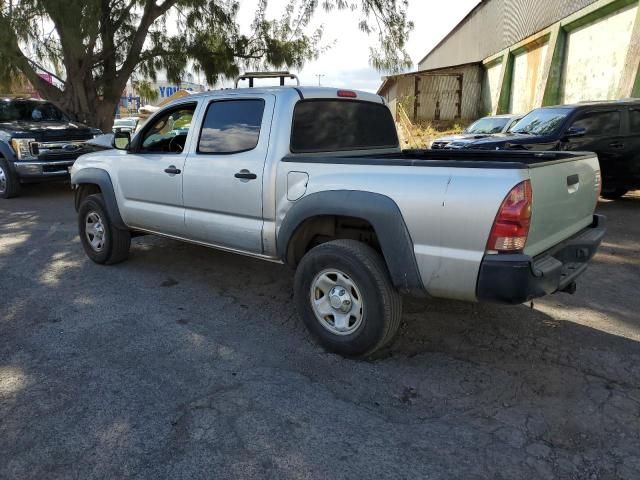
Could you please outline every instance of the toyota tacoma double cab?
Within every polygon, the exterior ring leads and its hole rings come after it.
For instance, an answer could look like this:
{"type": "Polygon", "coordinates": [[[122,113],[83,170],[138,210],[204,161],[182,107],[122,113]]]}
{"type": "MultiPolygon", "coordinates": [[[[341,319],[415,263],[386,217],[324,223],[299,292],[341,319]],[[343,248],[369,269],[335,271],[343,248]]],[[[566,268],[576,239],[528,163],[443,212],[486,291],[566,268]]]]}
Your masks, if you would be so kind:
{"type": "Polygon", "coordinates": [[[52,104],[42,100],[18,98],[0,99],[0,198],[10,198],[19,195],[22,183],[34,183],[55,180],[69,180],[68,170],[78,156],[93,150],[85,142],[100,135],[101,131],[70,120],[62,111],[52,104]]]}
{"type": "Polygon", "coordinates": [[[364,356],[390,343],[401,321],[402,293],[475,301],[517,304],[557,291],[571,292],[605,234],[604,218],[594,213],[601,183],[597,156],[591,153],[547,152],[401,151],[392,114],[381,97],[364,92],[326,88],[284,86],[207,92],[178,99],[157,112],[131,140],[126,133],[115,134],[114,148],[81,156],[71,169],[81,242],[88,257],[98,264],[113,264],[127,259],[132,234],[155,234],[295,267],[294,301],[306,326],[327,350],[350,356],[364,356]]]}

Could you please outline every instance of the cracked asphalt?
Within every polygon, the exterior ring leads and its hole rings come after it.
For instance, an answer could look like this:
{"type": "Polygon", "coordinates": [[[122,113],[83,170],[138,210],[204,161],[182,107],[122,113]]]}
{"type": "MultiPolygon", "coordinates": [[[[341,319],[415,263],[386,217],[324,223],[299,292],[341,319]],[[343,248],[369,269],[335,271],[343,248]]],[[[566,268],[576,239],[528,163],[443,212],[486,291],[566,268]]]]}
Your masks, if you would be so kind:
{"type": "Polygon", "coordinates": [[[165,479],[246,478],[299,479],[639,479],[640,467],[640,192],[616,202],[602,202],[598,210],[609,217],[609,235],[574,295],[558,294],[528,305],[514,307],[406,299],[402,328],[396,343],[372,360],[355,361],[328,354],[316,346],[296,317],[292,303],[292,273],[285,267],[151,236],[134,238],[130,261],[113,267],[96,266],[85,257],[78,239],[71,193],[66,185],[30,186],[20,198],[0,202],[0,479],[101,479],[132,478],[165,479]]]}

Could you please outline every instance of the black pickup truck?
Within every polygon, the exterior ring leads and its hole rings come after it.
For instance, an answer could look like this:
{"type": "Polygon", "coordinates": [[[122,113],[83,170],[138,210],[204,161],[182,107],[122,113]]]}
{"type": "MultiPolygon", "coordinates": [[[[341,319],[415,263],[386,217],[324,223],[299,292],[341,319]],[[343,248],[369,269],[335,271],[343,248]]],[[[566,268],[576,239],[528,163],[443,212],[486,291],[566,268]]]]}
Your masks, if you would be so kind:
{"type": "Polygon", "coordinates": [[[447,146],[454,149],[472,149],[495,150],[512,149],[541,150],[590,151],[597,153],[600,162],[603,185],[602,196],[606,198],[619,198],[631,190],[640,188],[640,98],[620,101],[592,102],[535,109],[524,117],[507,134],[498,134],[479,139],[453,142],[447,146]]]}
{"type": "Polygon", "coordinates": [[[19,195],[21,184],[54,180],[65,180],[69,178],[68,169],[79,155],[92,151],[84,142],[101,134],[101,131],[70,120],[63,112],[52,104],[41,100],[14,98],[0,99],[0,198],[10,198],[19,195]]]}

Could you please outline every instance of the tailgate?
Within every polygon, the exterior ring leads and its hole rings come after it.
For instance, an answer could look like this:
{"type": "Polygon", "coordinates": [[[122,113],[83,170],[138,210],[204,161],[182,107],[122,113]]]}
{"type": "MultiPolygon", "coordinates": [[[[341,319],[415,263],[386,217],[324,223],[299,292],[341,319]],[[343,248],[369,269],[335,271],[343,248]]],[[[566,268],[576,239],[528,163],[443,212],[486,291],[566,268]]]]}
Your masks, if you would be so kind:
{"type": "Polygon", "coordinates": [[[590,225],[593,220],[593,215],[598,198],[600,186],[599,162],[595,154],[586,154],[571,160],[533,165],[529,169],[533,195],[531,226],[524,253],[534,256],[545,251],[590,225]]]}

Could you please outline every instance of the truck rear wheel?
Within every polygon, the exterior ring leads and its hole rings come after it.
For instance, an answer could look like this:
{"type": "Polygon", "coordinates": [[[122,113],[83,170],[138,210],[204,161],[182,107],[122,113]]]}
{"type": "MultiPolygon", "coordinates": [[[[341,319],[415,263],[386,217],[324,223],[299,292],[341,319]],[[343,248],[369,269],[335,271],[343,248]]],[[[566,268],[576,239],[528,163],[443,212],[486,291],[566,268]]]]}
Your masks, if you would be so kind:
{"type": "Polygon", "coordinates": [[[128,256],[130,246],[131,236],[129,231],[117,228],[113,225],[105,207],[103,198],[101,194],[92,194],[83,199],[78,209],[79,234],[84,249],[88,257],[97,264],[114,264],[124,261],[128,256]]]}
{"type": "Polygon", "coordinates": [[[392,283],[384,261],[380,254],[365,244],[352,240],[336,240],[319,245],[308,252],[302,259],[297,269],[295,279],[295,303],[307,327],[323,347],[329,351],[347,356],[366,356],[388,344],[394,337],[400,324],[402,309],[402,299],[392,283]]]}
{"type": "Polygon", "coordinates": [[[4,198],[6,199],[14,197],[18,195],[20,191],[20,184],[17,177],[12,172],[6,159],[0,157],[0,198],[4,198]]]}
{"type": "Polygon", "coordinates": [[[623,188],[616,188],[608,190],[603,190],[601,194],[602,198],[613,200],[618,199],[625,195],[630,190],[623,188]]]}

